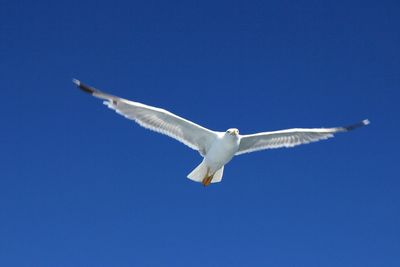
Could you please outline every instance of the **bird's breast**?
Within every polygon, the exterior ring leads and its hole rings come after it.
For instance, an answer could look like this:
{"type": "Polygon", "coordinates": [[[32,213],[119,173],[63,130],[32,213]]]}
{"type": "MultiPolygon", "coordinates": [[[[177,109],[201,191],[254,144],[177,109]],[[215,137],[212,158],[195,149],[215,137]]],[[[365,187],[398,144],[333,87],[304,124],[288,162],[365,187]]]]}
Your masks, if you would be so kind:
{"type": "Polygon", "coordinates": [[[210,167],[217,170],[223,166],[231,160],[237,151],[239,146],[239,139],[229,136],[228,136],[217,139],[211,147],[207,154],[205,158],[206,164],[210,167]]]}

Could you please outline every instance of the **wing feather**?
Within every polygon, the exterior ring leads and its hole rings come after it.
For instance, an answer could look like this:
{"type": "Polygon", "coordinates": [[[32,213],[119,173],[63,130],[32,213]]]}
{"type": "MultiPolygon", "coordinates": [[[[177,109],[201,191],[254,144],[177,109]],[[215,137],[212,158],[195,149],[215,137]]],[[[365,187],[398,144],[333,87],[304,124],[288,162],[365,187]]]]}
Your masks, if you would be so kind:
{"type": "Polygon", "coordinates": [[[143,127],[168,136],[173,138],[179,141],[193,149],[198,151],[204,156],[217,136],[217,133],[174,114],[166,110],[150,106],[104,93],[94,88],[84,84],[79,81],[74,79],[73,81],[81,90],[105,101],[103,103],[109,108],[126,118],[134,121],[143,127]]]}
{"type": "Polygon", "coordinates": [[[352,125],[343,127],[327,128],[316,128],[312,129],[298,128],[276,131],[259,133],[248,135],[240,135],[240,143],[238,151],[236,155],[267,149],[271,149],[285,147],[292,147],[303,144],[307,144],[309,143],[327,139],[333,137],[336,133],[349,131],[363,126],[369,124],[369,120],[364,120],[360,122],[352,125]]]}

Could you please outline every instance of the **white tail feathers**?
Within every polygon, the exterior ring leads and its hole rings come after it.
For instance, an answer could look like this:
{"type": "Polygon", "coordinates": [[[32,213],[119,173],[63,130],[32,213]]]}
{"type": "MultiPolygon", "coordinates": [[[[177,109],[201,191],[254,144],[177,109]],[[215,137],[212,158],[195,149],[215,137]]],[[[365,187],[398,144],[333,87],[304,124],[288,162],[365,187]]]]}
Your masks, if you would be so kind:
{"type": "Polygon", "coordinates": [[[195,181],[196,182],[202,182],[203,180],[207,175],[208,169],[203,160],[201,163],[201,164],[196,167],[187,177],[191,180],[195,181]]]}
{"type": "MultiPolygon", "coordinates": [[[[208,172],[209,172],[209,169],[203,160],[187,177],[191,180],[196,182],[200,182],[201,183],[206,177],[210,175],[208,172]]],[[[222,179],[224,166],[214,173],[211,183],[217,183],[221,181],[222,179]]]]}
{"type": "Polygon", "coordinates": [[[224,168],[224,166],[222,167],[218,170],[217,170],[213,176],[213,178],[211,182],[212,183],[216,183],[221,182],[223,174],[224,168]]]}

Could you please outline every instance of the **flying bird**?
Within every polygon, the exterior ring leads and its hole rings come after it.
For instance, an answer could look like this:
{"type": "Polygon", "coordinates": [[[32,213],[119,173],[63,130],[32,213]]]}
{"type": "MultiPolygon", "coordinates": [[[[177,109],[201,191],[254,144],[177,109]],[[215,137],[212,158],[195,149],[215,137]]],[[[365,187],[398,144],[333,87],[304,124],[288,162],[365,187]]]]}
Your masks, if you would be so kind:
{"type": "Polygon", "coordinates": [[[370,124],[368,119],[345,127],[321,128],[297,128],[244,135],[239,134],[239,130],[235,128],[231,128],[223,132],[215,131],[208,129],[163,109],[132,101],[105,93],[74,79],[73,80],[77,87],[97,98],[103,99],[106,106],[126,118],[134,121],[145,128],[164,134],[179,141],[193,149],[198,151],[203,158],[202,162],[187,176],[191,180],[201,183],[205,186],[215,183],[221,182],[225,165],[235,156],[247,153],[268,149],[287,147],[292,147],[330,138],[336,133],[345,132],[370,124]]]}

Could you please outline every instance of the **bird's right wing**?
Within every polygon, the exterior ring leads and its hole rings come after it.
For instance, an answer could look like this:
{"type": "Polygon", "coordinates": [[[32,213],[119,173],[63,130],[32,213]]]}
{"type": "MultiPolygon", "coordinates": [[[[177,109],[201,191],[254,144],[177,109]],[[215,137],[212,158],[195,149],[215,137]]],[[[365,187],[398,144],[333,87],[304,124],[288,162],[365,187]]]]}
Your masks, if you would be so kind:
{"type": "Polygon", "coordinates": [[[248,135],[242,135],[240,139],[240,143],[238,151],[236,155],[267,149],[296,146],[302,144],[306,144],[333,137],[335,133],[342,132],[346,132],[368,124],[369,124],[369,120],[364,120],[360,122],[349,126],[330,128],[319,128],[309,129],[299,128],[276,131],[259,133],[248,135]]]}
{"type": "Polygon", "coordinates": [[[176,115],[166,110],[146,105],[104,93],[79,81],[74,79],[73,82],[83,91],[92,95],[97,98],[104,99],[104,104],[126,118],[133,120],[145,128],[164,134],[181,142],[193,149],[198,150],[200,154],[204,156],[207,152],[211,145],[217,137],[217,133],[176,115]]]}

